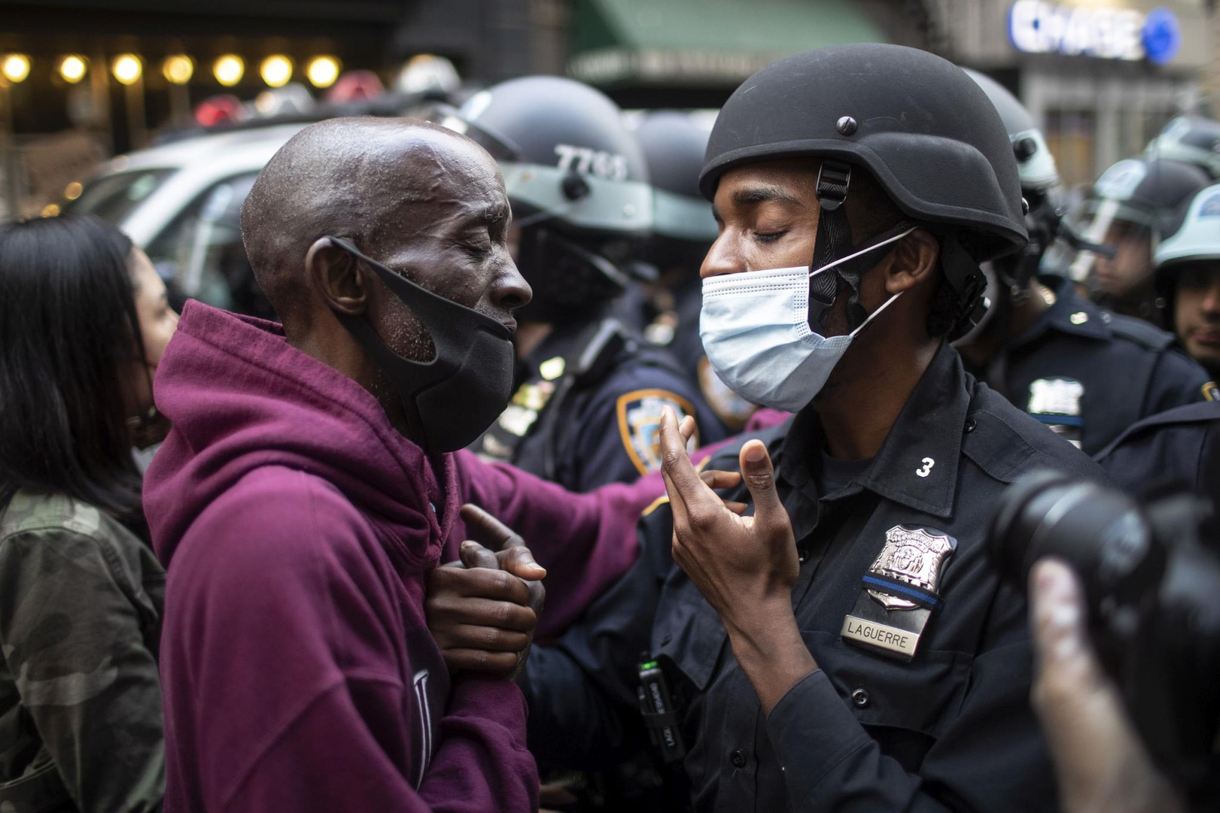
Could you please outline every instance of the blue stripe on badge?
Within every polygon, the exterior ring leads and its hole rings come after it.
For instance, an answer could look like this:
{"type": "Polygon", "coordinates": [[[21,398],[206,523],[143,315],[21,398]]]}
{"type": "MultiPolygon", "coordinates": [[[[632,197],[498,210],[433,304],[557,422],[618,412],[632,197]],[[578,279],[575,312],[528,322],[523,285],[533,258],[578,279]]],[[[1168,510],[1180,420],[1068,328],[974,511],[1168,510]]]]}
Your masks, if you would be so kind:
{"type": "Polygon", "coordinates": [[[920,604],[931,609],[939,609],[944,606],[942,600],[933,593],[901,582],[895,579],[887,579],[870,574],[866,574],[861,578],[864,583],[889,592],[901,593],[920,604]]]}

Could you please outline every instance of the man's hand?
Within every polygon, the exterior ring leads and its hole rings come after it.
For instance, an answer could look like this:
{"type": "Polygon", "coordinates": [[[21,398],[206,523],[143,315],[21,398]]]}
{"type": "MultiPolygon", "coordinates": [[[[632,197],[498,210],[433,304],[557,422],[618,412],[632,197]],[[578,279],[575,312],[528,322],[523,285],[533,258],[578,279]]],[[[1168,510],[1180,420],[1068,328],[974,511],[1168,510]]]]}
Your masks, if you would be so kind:
{"type": "Polygon", "coordinates": [[[742,475],[708,471],[701,478],[686,453],[686,443],[695,426],[688,416],[680,427],[672,411],[666,409],[661,419],[660,436],[663,474],[674,517],[673,558],[722,618],[736,656],[752,682],[767,713],[791,686],[817,667],[798,632],[790,596],[800,570],[791,522],[776,492],[773,468],[764,443],[751,439],[741,449],[739,462],[756,510],[753,517],[739,516],[744,506],[728,505],[711,490],[739,484],[742,475]]]}
{"type": "Polygon", "coordinates": [[[452,674],[464,669],[502,673],[515,680],[524,666],[546,595],[541,580],[547,572],[536,563],[520,536],[479,507],[467,503],[460,512],[470,531],[499,550],[492,550],[474,541],[462,542],[459,561],[436,569],[429,576],[425,606],[429,627],[452,674]]]}
{"type": "Polygon", "coordinates": [[[1069,568],[1060,561],[1050,559],[1037,562],[1031,571],[1030,604],[1037,673],[1032,693],[1033,703],[1049,742],[1058,778],[1062,809],[1068,813],[1107,811],[1115,813],[1172,813],[1186,809],[1163,775],[1156,769],[1128,718],[1119,693],[1095,657],[1087,637],[1085,611],[1078,582],[1069,568]]]}

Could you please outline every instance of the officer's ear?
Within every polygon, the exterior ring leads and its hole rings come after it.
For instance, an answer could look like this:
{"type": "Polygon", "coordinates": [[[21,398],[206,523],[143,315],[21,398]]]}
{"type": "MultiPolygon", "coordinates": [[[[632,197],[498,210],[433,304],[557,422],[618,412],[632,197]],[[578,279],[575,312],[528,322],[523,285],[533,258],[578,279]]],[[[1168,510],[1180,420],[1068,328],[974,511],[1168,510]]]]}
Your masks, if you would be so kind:
{"type": "Polygon", "coordinates": [[[885,276],[886,292],[892,295],[903,292],[934,278],[939,254],[939,244],[935,237],[923,228],[918,228],[897,242],[895,250],[891,254],[885,276]]]}
{"type": "Polygon", "coordinates": [[[369,297],[369,277],[355,257],[337,245],[328,237],[317,239],[308,249],[305,259],[305,274],[309,285],[318,292],[326,306],[333,311],[352,316],[363,315],[367,308],[369,297]]]}

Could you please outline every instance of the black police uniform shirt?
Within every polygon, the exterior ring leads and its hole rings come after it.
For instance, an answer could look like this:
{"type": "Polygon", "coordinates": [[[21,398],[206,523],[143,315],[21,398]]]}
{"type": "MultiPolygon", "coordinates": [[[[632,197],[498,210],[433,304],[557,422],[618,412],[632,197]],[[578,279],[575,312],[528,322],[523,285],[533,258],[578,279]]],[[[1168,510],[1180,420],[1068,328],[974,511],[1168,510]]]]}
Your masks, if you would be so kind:
{"type": "Polygon", "coordinates": [[[470,447],[484,459],[505,462],[581,493],[612,482],[630,482],[660,467],[659,428],[662,409],[669,405],[679,417],[694,415],[698,429],[691,447],[724,439],[726,431],[668,353],[651,345],[617,319],[608,316],[586,324],[557,327],[519,366],[516,390],[501,417],[470,447]]]}
{"type": "Polygon", "coordinates": [[[1130,428],[1095,458],[1117,484],[1135,496],[1142,496],[1158,486],[1184,485],[1196,493],[1215,495],[1220,489],[1220,400],[1211,400],[1169,410],[1141,421],[1130,428]]]}
{"type": "Polygon", "coordinates": [[[1063,277],[1039,277],[1055,299],[1037,321],[1009,344],[1005,395],[1016,405],[1093,456],[1139,420],[1170,408],[1202,400],[1209,377],[1205,370],[1179,349],[1172,335],[1140,320],[1111,314],[1077,295],[1071,283],[1063,277]]]}
{"type": "MultiPolygon", "coordinates": [[[[529,745],[543,766],[586,769],[647,746],[638,706],[636,665],[642,653],[657,658],[669,674],[687,753],[679,765],[697,811],[1050,810],[1056,805],[1052,766],[1028,697],[1032,680],[1026,604],[1018,591],[1001,581],[985,550],[986,530],[1000,495],[1015,478],[1036,469],[1052,469],[1085,479],[1106,479],[1095,463],[965,372],[957,352],[941,347],[872,462],[823,470],[823,436],[817,414],[808,408],[778,427],[760,433],[776,465],[777,490],[790,517],[801,563],[792,601],[798,627],[819,668],[794,686],[766,716],[751,684],[737,663],[718,615],[670,558],[672,514],[665,504],[640,521],[641,559],[555,646],[534,648],[522,683],[529,705],[529,745]],[[935,587],[944,606],[927,619],[912,661],[894,660],[843,638],[844,621],[867,596],[865,581],[892,537],[956,544],[935,587]]],[[[708,467],[736,471],[739,442],[714,455],[708,467]]],[[[738,487],[723,496],[749,502],[748,492],[738,487]]],[[[895,620],[907,610],[876,610],[895,620]]]]}

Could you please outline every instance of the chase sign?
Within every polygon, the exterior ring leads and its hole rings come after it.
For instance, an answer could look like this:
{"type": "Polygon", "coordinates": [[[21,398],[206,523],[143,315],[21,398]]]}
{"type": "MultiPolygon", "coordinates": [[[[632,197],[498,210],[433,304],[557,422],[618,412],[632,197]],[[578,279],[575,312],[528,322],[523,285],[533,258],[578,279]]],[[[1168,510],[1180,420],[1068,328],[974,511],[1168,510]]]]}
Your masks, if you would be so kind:
{"type": "Polygon", "coordinates": [[[1181,33],[1177,18],[1169,9],[1158,8],[1146,13],[1137,10],[1093,5],[1078,6],[1035,0],[1015,0],[1008,10],[1008,34],[1013,47],[1022,52],[1038,54],[1049,53],[1131,61],[1147,60],[1158,65],[1170,63],[1176,55],[1181,45],[1181,33]]]}

